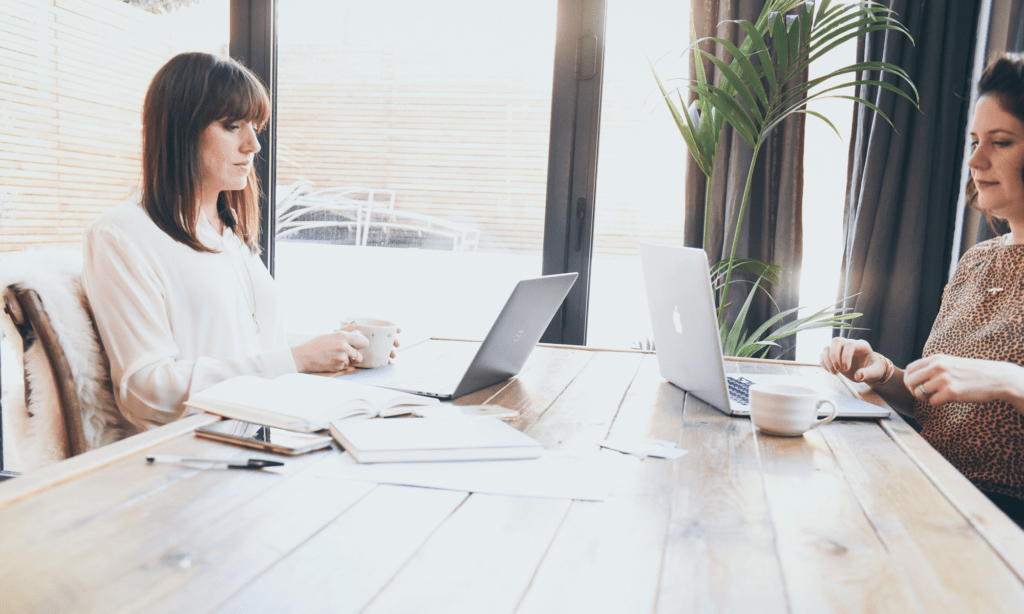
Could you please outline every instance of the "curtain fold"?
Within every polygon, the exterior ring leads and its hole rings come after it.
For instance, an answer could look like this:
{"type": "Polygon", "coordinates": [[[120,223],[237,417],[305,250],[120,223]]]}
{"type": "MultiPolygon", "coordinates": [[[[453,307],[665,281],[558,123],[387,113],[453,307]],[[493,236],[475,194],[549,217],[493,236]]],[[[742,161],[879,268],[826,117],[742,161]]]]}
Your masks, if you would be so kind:
{"type": "Polygon", "coordinates": [[[864,106],[856,107],[850,143],[849,173],[844,224],[845,243],[839,298],[851,297],[846,304],[864,315],[853,324],[866,330],[843,331],[847,337],[867,339],[873,347],[902,367],[919,357],[939,307],[949,265],[958,193],[974,45],[973,38],[978,10],[978,0],[888,0],[888,4],[913,37],[913,43],[904,36],[886,31],[869,33],[859,47],[858,61],[886,61],[906,69],[920,93],[920,110],[889,91],[872,86],[859,88],[858,95],[876,104],[891,118],[894,128],[864,106]]]}
{"type": "MultiPolygon", "coordinates": [[[[758,259],[783,266],[781,285],[769,289],[780,310],[798,306],[800,270],[802,258],[802,213],[804,114],[798,114],[779,125],[770,135],[759,154],[736,256],[758,259]]],[[[712,263],[728,258],[753,152],[751,148],[727,125],[719,141],[711,190],[711,204],[707,221],[709,228],[708,254],[712,263]]],[[[718,36],[739,45],[746,34],[736,24],[723,22],[738,19],[755,21],[764,7],[764,0],[693,0],[691,5],[693,24],[697,37],[718,36]]],[[[691,247],[702,247],[704,234],[706,181],[700,167],[688,156],[685,208],[684,244],[691,247]]],[[[767,297],[760,292],[750,309],[747,322],[748,331],[778,312],[767,297]]],[[[780,346],[771,350],[771,357],[793,358],[796,338],[792,336],[779,341],[780,346]]],[[[746,290],[737,283],[730,288],[730,313],[734,316],[746,297],[746,290]]],[[[709,42],[703,42],[701,49],[727,61],[731,59],[726,51],[709,42]]],[[[707,74],[715,74],[713,64],[705,60],[707,74]]],[[[690,80],[696,80],[696,69],[691,65],[690,80]]],[[[691,92],[690,103],[697,96],[691,92]]]]}

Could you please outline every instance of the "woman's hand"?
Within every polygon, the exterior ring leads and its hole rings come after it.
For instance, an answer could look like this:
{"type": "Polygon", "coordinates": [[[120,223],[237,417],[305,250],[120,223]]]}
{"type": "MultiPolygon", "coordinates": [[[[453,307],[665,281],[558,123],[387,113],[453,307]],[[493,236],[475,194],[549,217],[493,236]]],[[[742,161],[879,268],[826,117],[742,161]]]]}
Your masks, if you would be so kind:
{"type": "Polygon", "coordinates": [[[292,347],[292,353],[298,371],[304,373],[334,373],[353,369],[352,365],[363,359],[359,350],[368,346],[368,341],[361,333],[351,330],[343,330],[325,335],[319,336],[303,344],[292,347]]]}
{"type": "MultiPolygon", "coordinates": [[[[356,331],[357,325],[353,322],[349,322],[343,326],[340,330],[349,332],[356,331]]],[[[401,333],[401,328],[397,326],[396,331],[396,336],[393,344],[394,348],[398,348],[400,345],[397,335],[401,333]]],[[[390,359],[394,359],[396,356],[396,350],[393,348],[390,354],[390,359]]]]}
{"type": "Polygon", "coordinates": [[[871,385],[878,382],[885,376],[887,364],[878,354],[873,351],[869,343],[863,340],[852,340],[838,337],[832,339],[831,344],[823,349],[820,359],[821,366],[833,374],[842,374],[853,381],[867,383],[871,385]]]}
{"type": "Polygon", "coordinates": [[[918,399],[926,401],[935,407],[951,402],[978,402],[1007,401],[1024,412],[1024,368],[1014,363],[956,357],[943,354],[936,354],[910,363],[905,371],[904,382],[908,390],[918,399]]]}

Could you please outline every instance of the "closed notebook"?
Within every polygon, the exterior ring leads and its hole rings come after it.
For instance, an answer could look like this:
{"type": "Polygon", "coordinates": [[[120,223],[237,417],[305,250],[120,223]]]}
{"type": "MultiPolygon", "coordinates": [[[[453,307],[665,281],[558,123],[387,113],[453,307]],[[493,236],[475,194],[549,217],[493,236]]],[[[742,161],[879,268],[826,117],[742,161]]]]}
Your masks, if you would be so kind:
{"type": "Polygon", "coordinates": [[[336,440],[360,463],[393,462],[460,461],[533,458],[541,456],[543,448],[540,443],[497,418],[490,417],[458,420],[437,420],[425,418],[395,418],[384,420],[335,420],[330,423],[329,430],[336,440]]]}
{"type": "Polygon", "coordinates": [[[411,406],[433,405],[439,402],[435,399],[321,376],[295,373],[271,379],[252,376],[240,376],[228,379],[193,395],[185,402],[187,406],[225,417],[294,431],[311,432],[325,429],[330,421],[344,418],[401,415],[411,413],[411,406]]]}

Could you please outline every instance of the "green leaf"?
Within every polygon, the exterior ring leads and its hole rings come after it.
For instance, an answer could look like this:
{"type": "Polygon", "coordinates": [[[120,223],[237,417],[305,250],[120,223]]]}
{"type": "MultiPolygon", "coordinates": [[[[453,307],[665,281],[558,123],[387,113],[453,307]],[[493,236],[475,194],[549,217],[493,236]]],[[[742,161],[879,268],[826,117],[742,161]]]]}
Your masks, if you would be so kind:
{"type": "Polygon", "coordinates": [[[741,137],[753,147],[756,141],[758,131],[752,119],[747,115],[747,111],[732,97],[718,87],[710,86],[701,87],[696,85],[689,85],[690,88],[707,98],[715,108],[716,113],[725,118],[741,137]]]}
{"type": "Polygon", "coordinates": [[[801,40],[800,36],[801,30],[801,24],[799,19],[795,19],[792,24],[788,24],[788,43],[790,63],[790,67],[796,64],[796,61],[800,54],[801,40]]]}
{"type": "MultiPolygon", "coordinates": [[[[754,259],[744,258],[737,258],[732,261],[732,274],[748,274],[763,278],[771,284],[776,285],[780,283],[781,266],[754,259]]],[[[717,262],[709,268],[713,286],[719,286],[729,268],[730,262],[727,258],[717,262]]]]}
{"type": "Polygon", "coordinates": [[[780,14],[775,14],[772,25],[772,37],[777,57],[778,64],[781,74],[787,74],[789,65],[788,38],[786,31],[784,15],[780,14]]]}
{"type": "Polygon", "coordinates": [[[809,110],[797,110],[796,113],[802,113],[815,116],[822,120],[830,127],[831,127],[841,142],[842,140],[842,136],[838,130],[828,118],[821,114],[817,112],[809,110]]]}
{"type": "Polygon", "coordinates": [[[774,66],[771,63],[771,55],[761,35],[755,26],[746,21],[734,21],[745,30],[748,36],[747,41],[750,41],[754,49],[753,57],[755,54],[758,59],[761,69],[768,83],[772,98],[778,94],[778,85],[776,79],[774,66]]]}
{"type": "MultiPolygon", "coordinates": [[[[757,70],[753,65],[747,55],[726,39],[720,39],[722,44],[734,59],[734,63],[738,65],[741,70],[743,77],[743,83],[749,88],[753,89],[762,103],[766,108],[768,105],[768,98],[763,86],[757,70]]],[[[763,48],[764,44],[761,40],[761,45],[763,48]]]]}
{"type": "Polygon", "coordinates": [[[652,63],[648,60],[662,95],[691,155],[706,176],[710,177],[713,171],[713,164],[714,152],[707,152],[698,141],[695,135],[696,131],[688,112],[684,109],[682,113],[676,107],[667,92],[652,63]]]}
{"type": "MultiPolygon", "coordinates": [[[[738,94],[747,105],[748,113],[752,115],[753,121],[757,124],[763,123],[763,118],[749,86],[731,67],[721,60],[713,56],[709,56],[709,58],[721,72],[723,76],[723,90],[726,89],[725,83],[738,94]]],[[[759,81],[755,77],[754,81],[760,85],[759,81]]]]}

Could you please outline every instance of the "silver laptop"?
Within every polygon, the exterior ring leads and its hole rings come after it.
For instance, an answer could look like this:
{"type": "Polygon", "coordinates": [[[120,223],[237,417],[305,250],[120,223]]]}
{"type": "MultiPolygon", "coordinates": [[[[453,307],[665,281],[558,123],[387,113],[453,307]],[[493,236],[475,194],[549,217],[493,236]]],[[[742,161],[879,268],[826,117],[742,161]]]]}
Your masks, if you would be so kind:
{"type": "Polygon", "coordinates": [[[421,362],[399,360],[395,363],[374,369],[361,370],[340,376],[348,380],[441,399],[456,398],[510,378],[518,374],[578,276],[575,272],[519,281],[481,345],[469,344],[448,354],[421,362]]]}
{"type": "Polygon", "coordinates": [[[852,397],[837,378],[821,368],[820,373],[796,376],[756,374],[726,375],[724,365],[707,256],[703,249],[658,245],[641,243],[640,252],[655,345],[661,375],[675,385],[729,415],[750,415],[748,387],[756,383],[784,383],[804,386],[818,390],[837,403],[839,418],[889,418],[890,411],[852,397]]]}

